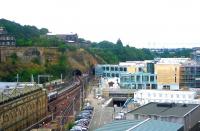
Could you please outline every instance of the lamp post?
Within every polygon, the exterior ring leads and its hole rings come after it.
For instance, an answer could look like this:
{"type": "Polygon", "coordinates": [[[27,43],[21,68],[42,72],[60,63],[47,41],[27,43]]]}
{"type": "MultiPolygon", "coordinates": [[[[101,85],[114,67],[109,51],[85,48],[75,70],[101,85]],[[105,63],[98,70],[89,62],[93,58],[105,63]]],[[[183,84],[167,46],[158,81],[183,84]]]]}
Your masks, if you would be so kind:
{"type": "Polygon", "coordinates": [[[73,99],[73,104],[72,102],[73,106],[72,104],[73,108],[73,115],[75,115],[75,106],[74,108],[75,104],[75,96],[73,99]]]}

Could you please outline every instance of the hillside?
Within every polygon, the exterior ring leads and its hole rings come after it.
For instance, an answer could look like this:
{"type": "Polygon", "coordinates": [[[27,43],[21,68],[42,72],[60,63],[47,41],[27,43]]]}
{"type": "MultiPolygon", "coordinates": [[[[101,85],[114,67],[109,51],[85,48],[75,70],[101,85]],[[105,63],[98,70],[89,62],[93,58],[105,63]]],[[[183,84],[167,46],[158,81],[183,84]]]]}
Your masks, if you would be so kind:
{"type": "MultiPolygon", "coordinates": [[[[85,45],[80,43],[76,44],[67,44],[60,40],[56,38],[52,38],[44,37],[49,30],[45,28],[39,29],[35,26],[25,25],[24,26],[14,22],[4,19],[0,19],[0,26],[5,27],[7,31],[15,36],[17,41],[16,46],[18,47],[0,47],[1,56],[0,73],[0,81],[16,81],[16,76],[18,73],[20,77],[20,81],[30,81],[30,76],[33,74],[35,78],[40,74],[49,74],[53,75],[53,79],[58,79],[62,73],[64,78],[71,78],[73,69],[78,69],[82,71],[82,72],[86,72],[97,63],[101,63],[116,64],[121,61],[149,60],[158,57],[190,57],[191,49],[185,49],[176,51],[171,53],[167,50],[162,53],[156,53],[152,52],[148,49],[138,49],[134,47],[127,46],[119,39],[114,43],[107,41],[102,41],[98,43],[93,42],[89,45],[85,45]]],[[[82,38],[78,38],[83,41],[89,41],[82,38]]]]}

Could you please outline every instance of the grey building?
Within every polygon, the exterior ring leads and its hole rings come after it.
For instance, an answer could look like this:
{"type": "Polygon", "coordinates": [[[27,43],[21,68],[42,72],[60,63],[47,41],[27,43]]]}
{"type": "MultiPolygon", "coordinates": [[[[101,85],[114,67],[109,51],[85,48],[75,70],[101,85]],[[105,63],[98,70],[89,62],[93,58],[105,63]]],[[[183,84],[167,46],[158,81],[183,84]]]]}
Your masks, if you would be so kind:
{"type": "Polygon", "coordinates": [[[138,120],[150,118],[156,120],[158,120],[170,122],[182,124],[184,125],[184,131],[188,131],[192,129],[194,126],[198,124],[198,121],[200,121],[200,105],[198,104],[191,104],[165,103],[157,103],[151,102],[136,109],[130,112],[129,113],[129,114],[133,119],[138,120]]]}
{"type": "Polygon", "coordinates": [[[183,125],[181,124],[169,122],[166,122],[158,120],[148,119],[144,119],[146,120],[116,120],[110,123],[106,124],[99,128],[94,131],[183,131],[183,125]]]}
{"type": "Polygon", "coordinates": [[[6,28],[0,27],[0,46],[15,46],[16,45],[16,41],[15,37],[9,34],[8,33],[5,29],[6,28]]]}

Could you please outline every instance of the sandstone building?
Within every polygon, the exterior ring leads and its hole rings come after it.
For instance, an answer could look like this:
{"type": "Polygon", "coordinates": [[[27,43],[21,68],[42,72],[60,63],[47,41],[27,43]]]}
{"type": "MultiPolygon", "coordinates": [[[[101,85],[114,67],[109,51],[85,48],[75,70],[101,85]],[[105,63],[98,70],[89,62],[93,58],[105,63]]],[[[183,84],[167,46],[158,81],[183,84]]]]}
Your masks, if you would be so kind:
{"type": "Polygon", "coordinates": [[[20,131],[26,128],[40,120],[47,115],[47,95],[45,90],[39,87],[25,87],[22,89],[23,88],[18,89],[16,88],[12,90],[12,94],[10,94],[11,96],[4,99],[1,98],[8,96],[9,95],[9,91],[7,91],[3,94],[1,91],[0,108],[0,131],[20,131]]]}

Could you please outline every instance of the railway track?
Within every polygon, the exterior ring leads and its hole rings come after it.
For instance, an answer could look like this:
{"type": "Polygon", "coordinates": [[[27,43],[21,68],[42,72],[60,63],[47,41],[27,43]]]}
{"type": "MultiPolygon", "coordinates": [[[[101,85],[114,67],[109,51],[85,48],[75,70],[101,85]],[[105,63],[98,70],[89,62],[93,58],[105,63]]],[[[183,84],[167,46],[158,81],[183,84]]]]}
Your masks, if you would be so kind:
{"type": "Polygon", "coordinates": [[[68,116],[73,114],[74,112],[74,110],[79,110],[81,105],[80,106],[81,92],[82,84],[80,79],[78,77],[75,82],[74,82],[69,86],[65,88],[62,89],[64,90],[59,90],[58,93],[58,97],[54,100],[50,102],[49,101],[48,108],[48,115],[51,114],[52,114],[52,118],[56,118],[58,116],[62,117],[58,121],[60,124],[67,121],[66,117],[63,116],[68,116]],[[72,109],[73,106],[73,111],[72,109]]]}
{"type": "Polygon", "coordinates": [[[64,83],[58,86],[60,87],[55,90],[58,91],[58,95],[56,99],[52,101],[48,102],[48,112],[44,118],[40,120],[36,123],[32,125],[25,129],[23,130],[26,131],[30,130],[32,129],[41,127],[42,123],[49,123],[54,119],[57,117],[61,119],[56,120],[59,125],[63,126],[64,123],[67,122],[68,118],[69,115],[73,115],[74,114],[74,110],[79,111],[80,109],[81,104],[79,103],[83,100],[80,99],[83,98],[81,91],[83,90],[83,83],[81,79],[84,79],[79,77],[75,79],[77,81],[73,81],[70,85],[65,83],[64,83]]]}

